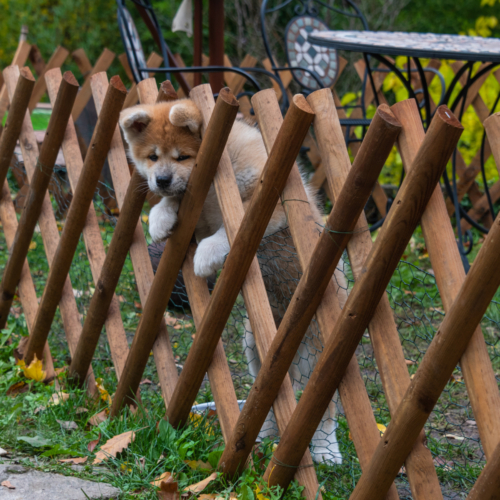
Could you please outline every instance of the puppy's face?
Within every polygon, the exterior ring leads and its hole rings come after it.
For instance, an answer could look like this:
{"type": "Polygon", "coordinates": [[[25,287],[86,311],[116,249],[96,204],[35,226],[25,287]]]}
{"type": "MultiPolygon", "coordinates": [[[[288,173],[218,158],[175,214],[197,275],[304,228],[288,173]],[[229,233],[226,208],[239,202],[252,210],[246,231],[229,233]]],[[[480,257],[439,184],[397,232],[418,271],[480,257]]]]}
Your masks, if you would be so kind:
{"type": "Polygon", "coordinates": [[[200,131],[202,120],[201,114],[194,103],[187,99],[152,105],[139,105],[122,111],[119,122],[130,148],[130,155],[135,164],[138,171],[147,181],[150,190],[161,196],[180,196],[185,192],[188,180],[192,169],[195,164],[196,158],[201,142],[200,131]]]}

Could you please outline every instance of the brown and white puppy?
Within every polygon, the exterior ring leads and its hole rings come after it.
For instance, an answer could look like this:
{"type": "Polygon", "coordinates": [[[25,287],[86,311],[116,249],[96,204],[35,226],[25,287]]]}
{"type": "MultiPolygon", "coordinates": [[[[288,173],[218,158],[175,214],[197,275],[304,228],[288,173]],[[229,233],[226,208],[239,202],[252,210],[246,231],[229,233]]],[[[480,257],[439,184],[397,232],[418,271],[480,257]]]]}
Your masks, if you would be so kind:
{"type": "MultiPolygon", "coordinates": [[[[130,148],[129,153],[139,172],[147,181],[149,190],[162,197],[161,202],[152,208],[149,218],[149,233],[155,242],[167,239],[177,224],[177,212],[200,146],[202,117],[195,104],[189,98],[176,101],[152,105],[140,105],[121,111],[120,124],[130,148]]],[[[275,235],[261,245],[258,254],[266,286],[277,325],[282,316],[300,278],[300,265],[295,254],[283,206],[279,200],[264,236],[275,235]]],[[[241,120],[235,120],[227,142],[227,150],[230,156],[240,194],[245,208],[248,204],[267,160],[267,155],[261,134],[256,128],[241,120]]],[[[195,233],[198,245],[194,258],[194,269],[197,276],[208,277],[222,268],[226,256],[230,249],[215,191],[212,184],[207,197],[195,233]]],[[[299,350],[290,371],[295,390],[301,390],[305,384],[321,350],[318,338],[311,327],[306,339],[299,350]]],[[[329,460],[339,463],[341,459],[335,435],[335,407],[332,403],[317,433],[313,456],[317,461],[329,460]]],[[[251,375],[255,377],[260,367],[260,362],[248,320],[246,324],[245,347],[251,375]]],[[[306,185],[311,210],[318,223],[323,223],[314,197],[306,185]]],[[[336,277],[340,287],[346,289],[344,275],[338,271],[336,277]]],[[[342,305],[346,300],[339,295],[342,305]]],[[[268,429],[265,434],[271,434],[272,430],[268,429]]]]}

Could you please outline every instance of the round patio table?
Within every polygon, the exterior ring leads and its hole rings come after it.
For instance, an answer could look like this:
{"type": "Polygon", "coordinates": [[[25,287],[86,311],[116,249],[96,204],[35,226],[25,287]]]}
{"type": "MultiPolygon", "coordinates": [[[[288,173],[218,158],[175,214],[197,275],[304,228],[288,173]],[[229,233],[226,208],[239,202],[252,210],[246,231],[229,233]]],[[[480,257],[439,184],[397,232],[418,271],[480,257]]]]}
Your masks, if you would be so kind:
{"type": "MultiPolygon", "coordinates": [[[[308,42],[313,45],[349,51],[362,52],[365,59],[368,76],[378,105],[377,94],[369,61],[370,56],[379,61],[396,74],[406,87],[411,97],[416,98],[416,93],[412,86],[410,57],[414,62],[418,73],[424,99],[421,105],[426,111],[423,121],[427,129],[432,119],[428,83],[419,58],[448,59],[466,62],[457,73],[447,89],[444,89],[444,81],[439,73],[435,71],[442,79],[443,92],[439,104],[448,104],[452,112],[461,103],[458,116],[461,120],[468,91],[474,82],[500,64],[500,39],[444,34],[372,31],[316,31],[308,35],[308,42]],[[393,62],[384,56],[404,56],[408,58],[407,71],[397,68],[393,62]],[[467,72],[467,81],[451,104],[449,104],[453,91],[464,73],[467,72]],[[474,62],[486,63],[472,76],[474,62]]],[[[458,231],[458,244],[466,272],[469,266],[465,256],[472,248],[472,238],[469,234],[469,249],[465,251],[460,228],[460,221],[463,216],[472,225],[483,232],[488,232],[488,230],[470,218],[458,200],[456,186],[456,155],[453,155],[453,176],[451,186],[445,170],[444,176],[445,186],[448,194],[454,202],[458,231]]],[[[485,192],[488,196],[491,214],[494,215],[492,201],[485,181],[485,192]]],[[[500,98],[500,93],[492,109],[494,110],[500,98]]],[[[484,176],[483,153],[481,157],[482,168],[484,176]]],[[[484,150],[484,139],[481,146],[484,150]]]]}

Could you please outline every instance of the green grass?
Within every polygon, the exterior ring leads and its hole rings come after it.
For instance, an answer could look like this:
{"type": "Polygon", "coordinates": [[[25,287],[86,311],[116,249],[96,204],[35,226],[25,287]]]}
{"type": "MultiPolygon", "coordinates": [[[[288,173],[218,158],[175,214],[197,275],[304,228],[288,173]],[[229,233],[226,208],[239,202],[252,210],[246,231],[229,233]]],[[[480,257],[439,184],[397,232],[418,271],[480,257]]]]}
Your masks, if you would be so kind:
{"type": "MultiPolygon", "coordinates": [[[[20,339],[28,333],[20,302],[16,299],[7,330],[1,333],[0,350],[0,446],[9,450],[16,459],[32,467],[109,482],[122,490],[122,498],[154,499],[157,493],[150,482],[165,471],[174,472],[181,489],[208,476],[211,470],[193,470],[185,461],[203,461],[213,465],[224,443],[216,415],[192,422],[182,429],[174,431],[163,419],[165,409],[152,356],[142,377],[152,382],[141,385],[142,407],[134,414],[125,409],[118,419],[104,421],[97,426],[90,424],[91,417],[109,407],[106,401],[89,399],[84,392],[70,387],[62,373],[59,381],[62,390],[71,396],[59,405],[48,405],[56,387],[34,382],[27,384],[28,391],[11,396],[6,395],[7,390],[24,378],[14,362],[13,352],[20,339]],[[137,430],[136,440],[116,458],[106,461],[105,467],[92,467],[91,462],[99,447],[111,437],[130,430],[137,430]],[[58,460],[78,456],[89,457],[86,464],[77,470],[58,460]],[[74,422],[78,428],[69,432],[57,421],[74,422]],[[86,447],[100,435],[99,444],[92,454],[86,447]]],[[[472,486],[485,462],[475,426],[465,423],[474,419],[461,373],[457,367],[426,427],[428,445],[437,461],[439,478],[449,498],[458,498],[472,486]],[[447,434],[464,439],[450,439],[447,434]]],[[[443,316],[442,304],[435,282],[421,230],[417,229],[388,288],[406,359],[410,360],[409,373],[414,374],[443,316]]],[[[316,469],[325,500],[347,499],[361,473],[346,418],[339,403],[337,439],[343,456],[343,465],[317,464],[316,469]]],[[[252,384],[242,346],[245,312],[241,297],[234,308],[223,338],[237,396],[243,400],[252,384]]],[[[232,492],[244,499],[256,496],[256,486],[260,485],[266,498],[277,499],[281,492],[267,490],[260,480],[274,444],[268,440],[262,444],[254,458],[254,468],[248,469],[240,479],[233,482],[221,477],[211,483],[204,493],[216,492],[228,496],[232,492]]],[[[389,425],[390,418],[370,340],[366,333],[357,351],[361,371],[378,424],[389,425]]],[[[131,261],[127,259],[117,290],[125,330],[130,341],[142,315],[131,261]]],[[[169,326],[176,364],[183,365],[196,330],[187,304],[181,300],[168,313],[177,319],[176,328],[169,326]]],[[[80,313],[84,317],[94,289],[84,244],[81,239],[69,273],[80,313]]],[[[116,390],[116,378],[108,344],[104,332],[94,356],[93,369],[110,395],[116,390]]],[[[499,308],[493,302],[483,322],[483,328],[496,374],[500,374],[499,337],[499,308]]],[[[36,244],[27,255],[38,296],[42,294],[48,270],[41,233],[35,233],[33,240],[36,244]]],[[[56,368],[67,366],[69,355],[61,318],[58,311],[49,339],[56,368]]],[[[105,215],[102,203],[96,197],[96,208],[106,249],[112,237],[113,218],[105,215]]],[[[401,498],[410,498],[407,477],[403,472],[396,478],[401,498]]],[[[196,403],[214,401],[208,382],[200,390],[196,403]]],[[[295,482],[285,496],[286,500],[300,497],[300,488],[295,482]]],[[[7,254],[5,243],[0,235],[0,268],[4,267],[7,254]]],[[[352,280],[352,274],[346,264],[345,273],[352,280]]],[[[9,174],[9,183],[15,187],[15,179],[9,174]]],[[[53,198],[54,209],[59,208],[53,198]]]]}
{"type": "MultiPolygon", "coordinates": [[[[39,110],[35,109],[31,115],[32,122],[34,130],[37,131],[42,130],[46,130],[48,125],[51,113],[49,110],[39,110]]],[[[2,126],[4,125],[7,119],[8,113],[4,116],[2,126]]]]}

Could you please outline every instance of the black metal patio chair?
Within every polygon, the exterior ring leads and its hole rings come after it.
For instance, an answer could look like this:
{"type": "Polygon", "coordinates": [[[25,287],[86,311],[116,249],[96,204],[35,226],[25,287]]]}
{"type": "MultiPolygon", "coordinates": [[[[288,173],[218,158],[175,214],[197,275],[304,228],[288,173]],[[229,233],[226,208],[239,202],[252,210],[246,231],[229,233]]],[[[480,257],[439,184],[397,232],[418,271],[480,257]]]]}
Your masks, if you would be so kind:
{"type": "MultiPolygon", "coordinates": [[[[265,75],[275,81],[285,93],[281,80],[273,73],[261,68],[244,68],[220,66],[201,66],[179,67],[164,37],[150,0],[117,0],[118,14],[118,24],[127,59],[134,79],[136,83],[148,77],[150,73],[163,73],[168,80],[171,74],[175,77],[187,96],[191,88],[182,73],[193,73],[230,72],[244,76],[248,85],[253,91],[244,90],[235,96],[248,95],[260,90],[260,85],[255,77],[249,73],[253,73],[265,75]],[[147,68],[146,60],[135,22],[127,6],[132,4],[135,6],[142,19],[151,33],[158,47],[163,58],[163,68],[147,68]]],[[[283,110],[289,105],[286,98],[282,105],[283,110]]]]}

